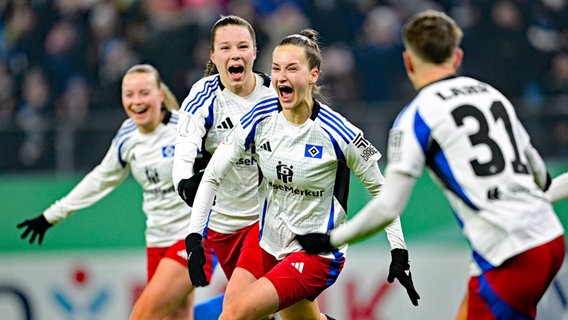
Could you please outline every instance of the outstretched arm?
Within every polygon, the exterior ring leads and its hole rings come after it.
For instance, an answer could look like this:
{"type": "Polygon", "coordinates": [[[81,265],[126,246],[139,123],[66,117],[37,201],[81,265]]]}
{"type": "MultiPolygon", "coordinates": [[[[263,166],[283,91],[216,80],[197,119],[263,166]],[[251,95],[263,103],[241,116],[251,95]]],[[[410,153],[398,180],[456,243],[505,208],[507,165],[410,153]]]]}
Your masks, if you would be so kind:
{"type": "Polygon", "coordinates": [[[563,200],[568,198],[568,171],[558,176],[553,179],[549,189],[548,189],[547,193],[550,197],[550,201],[553,203],[563,200]]]}
{"type": "Polygon", "coordinates": [[[392,172],[387,172],[385,184],[380,194],[359,211],[356,215],[345,224],[331,231],[330,238],[331,246],[338,247],[346,243],[353,243],[364,239],[382,230],[399,216],[405,208],[408,201],[416,180],[415,178],[401,173],[392,172]]]}

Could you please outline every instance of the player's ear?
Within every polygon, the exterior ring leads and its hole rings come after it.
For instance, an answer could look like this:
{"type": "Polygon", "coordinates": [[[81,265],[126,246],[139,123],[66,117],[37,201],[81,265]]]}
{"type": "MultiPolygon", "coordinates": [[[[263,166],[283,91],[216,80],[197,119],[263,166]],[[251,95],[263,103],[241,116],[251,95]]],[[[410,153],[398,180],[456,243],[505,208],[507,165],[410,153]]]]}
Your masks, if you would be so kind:
{"type": "Polygon", "coordinates": [[[463,59],[463,55],[464,55],[463,51],[461,48],[457,48],[455,51],[454,56],[453,66],[456,70],[461,64],[463,59]]]}
{"type": "Polygon", "coordinates": [[[414,67],[411,56],[409,52],[405,50],[404,52],[403,50],[403,60],[404,66],[407,72],[409,73],[413,73],[414,71],[414,67]]]}

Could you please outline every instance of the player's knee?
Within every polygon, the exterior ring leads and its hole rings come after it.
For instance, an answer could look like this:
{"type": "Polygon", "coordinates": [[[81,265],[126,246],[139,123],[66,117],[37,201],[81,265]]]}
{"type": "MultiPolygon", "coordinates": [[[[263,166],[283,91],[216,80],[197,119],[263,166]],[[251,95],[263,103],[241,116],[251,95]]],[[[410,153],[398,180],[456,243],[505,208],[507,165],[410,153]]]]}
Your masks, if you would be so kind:
{"type": "Polygon", "coordinates": [[[252,319],[250,311],[246,310],[243,306],[235,303],[229,303],[223,307],[223,310],[219,318],[219,320],[247,320],[252,319]]]}

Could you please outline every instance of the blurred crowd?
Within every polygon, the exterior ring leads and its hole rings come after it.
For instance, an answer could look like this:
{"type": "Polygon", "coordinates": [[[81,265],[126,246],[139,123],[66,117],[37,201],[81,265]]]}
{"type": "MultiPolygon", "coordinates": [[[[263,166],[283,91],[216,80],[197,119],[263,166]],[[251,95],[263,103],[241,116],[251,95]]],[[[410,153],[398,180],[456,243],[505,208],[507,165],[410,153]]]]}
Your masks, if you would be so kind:
{"type": "Polygon", "coordinates": [[[551,115],[554,119],[555,141],[568,149],[568,0],[438,0],[114,0],[0,0],[0,132],[12,129],[11,144],[1,143],[3,157],[9,151],[14,160],[0,162],[0,171],[27,168],[45,169],[54,163],[44,161],[51,145],[46,142],[46,128],[61,124],[68,126],[82,126],[96,110],[120,109],[120,80],[125,71],[135,63],[150,63],[157,67],[166,83],[181,102],[194,82],[202,76],[208,58],[210,26],[223,14],[234,14],[244,17],[255,27],[259,53],[255,69],[269,73],[271,48],[284,36],[310,26],[320,32],[323,51],[322,83],[325,97],[349,116],[349,106],[355,102],[374,107],[389,101],[408,101],[415,93],[405,76],[401,58],[402,47],[400,34],[403,23],[410,15],[427,8],[444,10],[455,19],[466,32],[462,46],[466,56],[460,73],[487,81],[511,97],[522,102],[531,113],[551,115]]]}

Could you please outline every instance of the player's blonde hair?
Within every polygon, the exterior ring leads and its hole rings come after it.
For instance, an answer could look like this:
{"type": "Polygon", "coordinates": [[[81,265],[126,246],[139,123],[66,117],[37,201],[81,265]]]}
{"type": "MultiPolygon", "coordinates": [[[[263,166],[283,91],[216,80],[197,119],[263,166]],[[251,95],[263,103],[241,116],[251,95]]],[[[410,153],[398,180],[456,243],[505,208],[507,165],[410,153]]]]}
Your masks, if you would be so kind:
{"type": "Polygon", "coordinates": [[[159,73],[155,67],[149,64],[138,64],[133,66],[126,71],[125,75],[129,74],[138,73],[150,73],[155,77],[157,86],[164,92],[164,98],[163,105],[166,109],[171,110],[179,110],[180,106],[175,95],[171,91],[167,85],[162,81],[159,73]]]}

